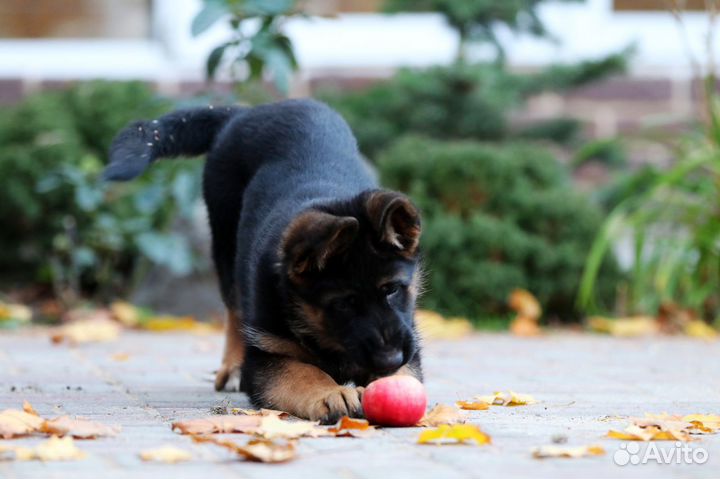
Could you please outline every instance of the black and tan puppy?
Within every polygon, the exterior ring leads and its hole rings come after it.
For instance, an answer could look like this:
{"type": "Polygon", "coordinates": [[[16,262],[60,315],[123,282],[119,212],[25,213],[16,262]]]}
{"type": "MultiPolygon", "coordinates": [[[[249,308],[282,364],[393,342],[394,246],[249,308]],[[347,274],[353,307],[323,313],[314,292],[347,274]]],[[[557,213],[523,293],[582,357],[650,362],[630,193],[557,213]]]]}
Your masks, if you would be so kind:
{"type": "Polygon", "coordinates": [[[359,154],[355,140],[346,122],[330,108],[313,100],[292,100],[250,108],[206,108],[176,111],[157,120],[136,122],[121,132],[112,145],[105,179],[125,181],[140,174],[151,162],[160,158],[208,153],[204,174],[204,192],[212,233],[213,254],[228,315],[226,346],[222,366],[215,379],[219,390],[241,366],[241,387],[256,406],[284,410],[298,416],[329,423],[344,415],[360,416],[362,388],[373,379],[391,374],[410,374],[422,380],[419,345],[413,320],[419,272],[418,245],[421,229],[418,211],[404,194],[381,190],[359,154]]]}

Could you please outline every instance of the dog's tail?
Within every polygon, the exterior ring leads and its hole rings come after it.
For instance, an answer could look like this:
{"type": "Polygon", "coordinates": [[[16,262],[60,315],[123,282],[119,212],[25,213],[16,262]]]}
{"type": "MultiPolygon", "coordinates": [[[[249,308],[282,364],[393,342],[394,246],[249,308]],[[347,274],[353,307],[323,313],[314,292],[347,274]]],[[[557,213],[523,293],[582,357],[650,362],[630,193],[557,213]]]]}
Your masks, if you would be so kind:
{"type": "Polygon", "coordinates": [[[131,179],[139,175],[154,161],[161,158],[199,155],[209,151],[217,134],[232,116],[243,108],[237,107],[212,107],[178,110],[151,121],[138,121],[131,124],[119,133],[112,142],[109,153],[110,161],[103,174],[103,179],[121,181],[131,179]]]}

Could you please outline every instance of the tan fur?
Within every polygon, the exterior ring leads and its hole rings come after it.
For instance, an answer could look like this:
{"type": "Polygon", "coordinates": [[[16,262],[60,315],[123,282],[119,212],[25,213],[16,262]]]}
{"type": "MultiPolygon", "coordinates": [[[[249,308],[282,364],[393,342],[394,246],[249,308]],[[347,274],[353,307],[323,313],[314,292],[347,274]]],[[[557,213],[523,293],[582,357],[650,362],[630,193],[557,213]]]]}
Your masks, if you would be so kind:
{"type": "Polygon", "coordinates": [[[332,416],[356,415],[361,409],[361,399],[364,388],[358,387],[340,386],[327,374],[315,366],[292,359],[285,359],[278,363],[276,372],[270,376],[263,395],[269,406],[275,409],[286,411],[293,415],[312,420],[319,420],[332,416]]]}
{"type": "Polygon", "coordinates": [[[215,389],[218,391],[224,389],[231,376],[238,375],[244,359],[245,351],[245,341],[241,331],[242,325],[242,317],[240,313],[236,311],[228,311],[228,313],[225,330],[226,338],[222,363],[220,368],[217,372],[215,380],[215,389]]]}

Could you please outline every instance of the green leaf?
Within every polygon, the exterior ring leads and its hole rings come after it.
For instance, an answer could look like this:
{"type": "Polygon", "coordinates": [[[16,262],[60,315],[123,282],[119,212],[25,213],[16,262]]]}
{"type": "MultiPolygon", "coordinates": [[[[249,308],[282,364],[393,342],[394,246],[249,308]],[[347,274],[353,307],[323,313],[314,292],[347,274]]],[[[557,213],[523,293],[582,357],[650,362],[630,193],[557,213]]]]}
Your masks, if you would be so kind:
{"type": "Polygon", "coordinates": [[[153,262],[159,265],[169,268],[172,273],[179,275],[184,275],[192,272],[192,253],[189,243],[185,237],[174,233],[167,233],[167,234],[151,232],[146,232],[139,235],[136,239],[137,245],[141,252],[153,262]]]}
{"type": "Polygon", "coordinates": [[[289,13],[294,6],[295,0],[244,0],[242,7],[244,13],[249,16],[274,16],[289,13]]]}
{"type": "Polygon", "coordinates": [[[203,7],[200,11],[194,18],[192,22],[191,29],[192,36],[197,37],[206,31],[219,20],[229,13],[227,4],[221,0],[205,0],[203,7]]]}
{"type": "Polygon", "coordinates": [[[209,55],[206,62],[206,75],[208,79],[212,79],[215,77],[215,73],[221,61],[225,51],[230,44],[231,43],[225,43],[214,48],[209,55]]]}

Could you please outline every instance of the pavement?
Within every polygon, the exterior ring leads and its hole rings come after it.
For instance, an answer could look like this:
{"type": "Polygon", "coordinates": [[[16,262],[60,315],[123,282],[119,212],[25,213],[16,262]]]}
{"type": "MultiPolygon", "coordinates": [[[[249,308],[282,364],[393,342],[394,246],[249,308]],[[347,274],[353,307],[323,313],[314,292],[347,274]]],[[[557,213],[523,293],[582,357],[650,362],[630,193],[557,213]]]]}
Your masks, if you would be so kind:
{"type": "MultiPolygon", "coordinates": [[[[425,374],[430,403],[450,403],[499,390],[510,390],[535,396],[538,404],[470,412],[470,419],[493,438],[490,446],[459,445],[437,446],[415,444],[420,428],[386,428],[372,438],[320,438],[300,440],[298,459],[281,465],[243,462],[217,446],[193,444],[190,439],[170,431],[172,421],[209,416],[214,406],[250,407],[247,398],[239,393],[213,391],[212,372],[219,364],[222,337],[172,333],[124,332],[117,341],[76,346],[52,345],[45,331],[0,332],[0,409],[17,408],[27,399],[42,416],[75,415],[122,426],[122,432],[114,438],[76,441],[88,458],[77,462],[0,462],[0,479],[51,478],[263,478],[421,478],[528,477],[609,478],[720,477],[720,435],[703,436],[688,447],[705,450],[705,464],[659,463],[650,459],[648,463],[617,465],[614,458],[627,459],[628,443],[603,437],[610,428],[623,429],[629,417],[652,413],[720,413],[720,344],[678,337],[631,339],[565,333],[536,338],[518,338],[503,334],[478,334],[460,340],[428,342],[425,347],[425,374]],[[573,459],[533,459],[531,448],[550,444],[555,440],[567,440],[567,445],[601,444],[608,453],[602,456],[573,459]],[[172,465],[141,462],[139,451],[168,444],[195,452],[193,461],[172,465]]],[[[641,462],[649,446],[670,453],[680,443],[665,441],[641,444],[636,457],[641,462]]],[[[12,439],[12,444],[37,444],[43,438],[12,439]]]]}

